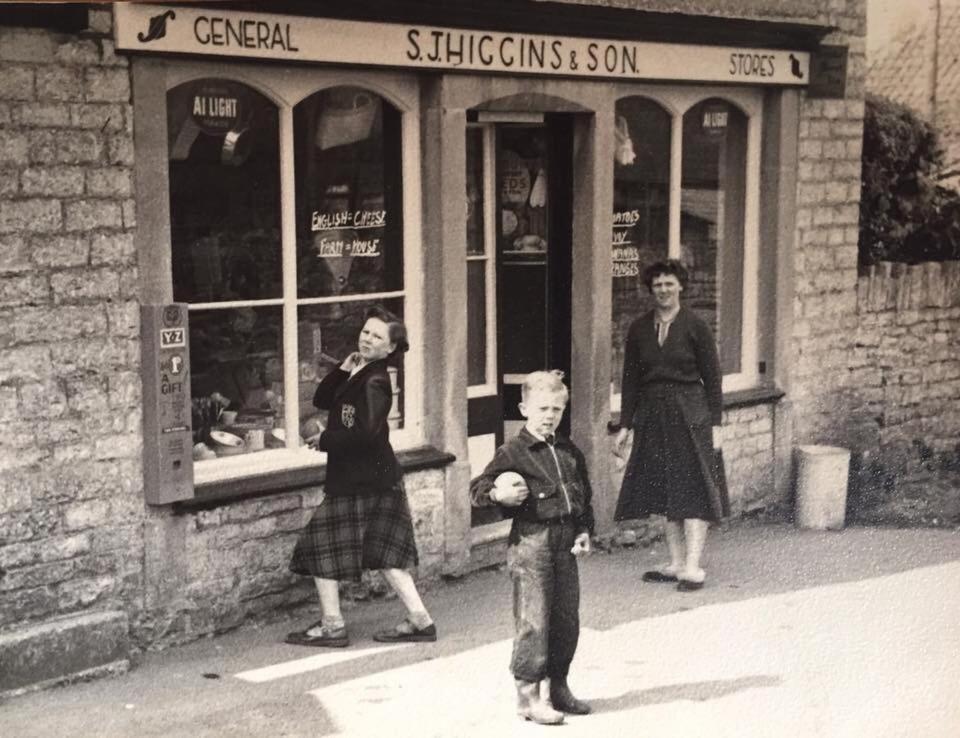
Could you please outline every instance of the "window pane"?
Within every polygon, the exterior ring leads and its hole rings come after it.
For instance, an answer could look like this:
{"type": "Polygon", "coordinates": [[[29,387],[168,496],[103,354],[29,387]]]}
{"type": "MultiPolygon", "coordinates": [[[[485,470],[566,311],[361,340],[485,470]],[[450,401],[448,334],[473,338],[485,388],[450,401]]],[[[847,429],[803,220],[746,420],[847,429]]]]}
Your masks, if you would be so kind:
{"type": "Polygon", "coordinates": [[[541,126],[505,126],[497,130],[496,190],[499,194],[500,208],[498,243],[499,256],[498,287],[501,302],[498,308],[498,332],[500,356],[499,372],[521,375],[547,366],[547,345],[543,338],[547,324],[547,249],[549,237],[548,228],[548,144],[546,128],[541,126]]]}
{"type": "MultiPolygon", "coordinates": [[[[381,305],[403,319],[403,299],[392,299],[379,301],[361,301],[330,304],[301,306],[298,311],[299,385],[301,436],[308,437],[316,427],[314,423],[326,424],[325,414],[315,410],[312,401],[317,382],[351,353],[357,350],[357,343],[360,331],[365,322],[364,313],[375,304],[381,305]]],[[[389,418],[390,428],[402,428],[404,419],[404,389],[403,353],[389,369],[394,387],[394,403],[389,418]]],[[[421,339],[416,336],[411,336],[411,343],[421,339]]]]}
{"type": "Polygon", "coordinates": [[[724,375],[740,372],[743,280],[743,244],[747,127],[747,118],[739,109],[722,100],[712,99],[700,103],[685,114],[683,124],[683,167],[681,209],[682,258],[690,270],[690,281],[684,295],[686,304],[698,312],[713,328],[718,337],[721,365],[724,375]]]}
{"type": "Polygon", "coordinates": [[[294,115],[297,232],[298,296],[302,298],[333,296],[402,290],[401,116],[397,110],[376,94],[356,87],[337,87],[318,92],[295,106],[294,115]]]}
{"type": "Polygon", "coordinates": [[[260,450],[266,446],[283,445],[282,438],[272,437],[270,431],[283,426],[283,410],[282,311],[280,307],[267,307],[193,311],[190,315],[191,390],[193,401],[193,427],[195,444],[202,442],[218,456],[260,450]],[[241,440],[237,446],[229,445],[230,438],[210,432],[224,432],[241,440]]]}
{"type": "Polygon", "coordinates": [[[467,263],[467,278],[468,284],[467,307],[468,369],[468,385],[481,385],[486,383],[487,342],[486,329],[487,320],[486,309],[486,261],[474,260],[467,263]]]}
{"type": "Polygon", "coordinates": [[[246,85],[224,79],[204,79],[185,83],[168,92],[167,99],[171,233],[174,300],[196,302],[277,298],[281,293],[279,153],[277,108],[266,98],[246,85]]]}
{"type": "Polygon", "coordinates": [[[630,97],[618,101],[616,107],[616,147],[614,173],[614,211],[612,241],[613,277],[612,380],[614,392],[619,394],[623,368],[624,341],[631,322],[652,308],[652,299],[640,280],[644,267],[667,257],[669,232],[669,192],[671,121],[669,114],[656,103],[642,97],[630,97]]]}
{"type": "Polygon", "coordinates": [[[481,255],[485,253],[484,230],[484,204],[483,155],[483,133],[481,129],[475,128],[468,128],[466,142],[467,228],[467,255],[481,255]]]}

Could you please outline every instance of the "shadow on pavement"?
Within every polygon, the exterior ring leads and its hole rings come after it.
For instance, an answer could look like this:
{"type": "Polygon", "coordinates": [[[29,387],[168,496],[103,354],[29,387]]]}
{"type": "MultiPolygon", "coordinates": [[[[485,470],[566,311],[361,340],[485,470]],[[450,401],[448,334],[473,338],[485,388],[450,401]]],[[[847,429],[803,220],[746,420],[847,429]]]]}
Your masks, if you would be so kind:
{"type": "Polygon", "coordinates": [[[694,701],[703,702],[724,697],[731,694],[752,689],[778,687],[782,682],[782,678],[766,675],[757,675],[727,680],[716,680],[668,685],[642,690],[631,691],[618,696],[590,700],[594,713],[600,713],[629,710],[639,707],[681,701],[694,701]]]}

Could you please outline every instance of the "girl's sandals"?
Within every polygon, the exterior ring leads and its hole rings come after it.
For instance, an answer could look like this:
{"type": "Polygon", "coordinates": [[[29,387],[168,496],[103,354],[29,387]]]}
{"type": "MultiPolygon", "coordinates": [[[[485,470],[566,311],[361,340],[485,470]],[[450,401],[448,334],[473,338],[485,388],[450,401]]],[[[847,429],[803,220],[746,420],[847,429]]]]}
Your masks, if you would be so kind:
{"type": "Polygon", "coordinates": [[[292,645],[323,647],[334,647],[341,648],[349,645],[349,639],[346,627],[332,629],[324,627],[320,620],[303,630],[289,633],[285,638],[285,642],[292,645]],[[310,630],[320,629],[320,633],[316,635],[310,635],[310,630]]]}
{"type": "Polygon", "coordinates": [[[417,628],[409,619],[405,619],[393,628],[377,632],[372,636],[375,641],[387,643],[416,642],[432,642],[437,640],[436,626],[432,623],[424,628],[417,628]]]}

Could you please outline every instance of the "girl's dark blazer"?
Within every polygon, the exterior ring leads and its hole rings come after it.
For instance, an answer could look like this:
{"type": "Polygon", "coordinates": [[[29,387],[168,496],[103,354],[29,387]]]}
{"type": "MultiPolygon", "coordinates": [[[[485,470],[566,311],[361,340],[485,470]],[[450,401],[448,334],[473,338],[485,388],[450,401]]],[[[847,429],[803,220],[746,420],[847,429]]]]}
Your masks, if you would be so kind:
{"type": "Polygon", "coordinates": [[[326,430],[321,434],[318,445],[319,449],[328,453],[325,493],[332,496],[383,493],[392,491],[401,479],[402,473],[389,440],[389,428],[387,420],[392,404],[392,389],[385,360],[377,360],[366,365],[351,377],[349,373],[338,368],[326,375],[317,387],[313,404],[319,409],[329,411],[326,430]]]}

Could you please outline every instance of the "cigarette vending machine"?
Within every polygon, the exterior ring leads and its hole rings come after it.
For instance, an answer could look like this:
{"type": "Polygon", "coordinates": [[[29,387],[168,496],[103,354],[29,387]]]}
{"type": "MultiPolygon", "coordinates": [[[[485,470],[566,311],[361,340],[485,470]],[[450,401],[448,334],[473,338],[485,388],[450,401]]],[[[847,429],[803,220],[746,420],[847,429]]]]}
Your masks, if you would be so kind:
{"type": "Polygon", "coordinates": [[[143,395],[144,466],[145,498],[148,504],[160,505],[193,498],[192,418],[191,410],[189,345],[187,306],[184,302],[156,305],[142,305],[141,310],[141,323],[143,395]]]}

